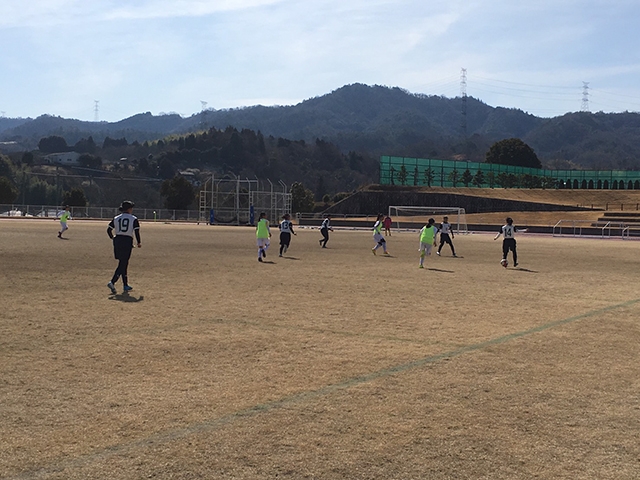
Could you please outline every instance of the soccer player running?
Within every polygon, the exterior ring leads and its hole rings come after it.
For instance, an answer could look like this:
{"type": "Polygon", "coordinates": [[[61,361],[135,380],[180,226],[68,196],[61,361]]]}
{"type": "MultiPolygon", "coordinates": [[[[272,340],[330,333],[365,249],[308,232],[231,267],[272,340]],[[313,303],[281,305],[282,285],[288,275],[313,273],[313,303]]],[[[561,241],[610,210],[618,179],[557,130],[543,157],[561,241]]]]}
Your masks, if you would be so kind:
{"type": "Polygon", "coordinates": [[[279,223],[280,237],[280,248],[279,257],[282,257],[284,252],[285,254],[288,249],[290,244],[291,234],[297,235],[293,229],[293,224],[290,220],[290,214],[285,214],[282,218],[284,219],[279,223]]]}
{"type": "Polygon", "coordinates": [[[268,221],[266,217],[266,213],[262,212],[259,216],[259,220],[256,226],[256,233],[258,252],[258,261],[262,262],[264,257],[266,259],[266,251],[270,244],[270,240],[271,234],[268,221]]]}
{"type": "Polygon", "coordinates": [[[419,268],[424,268],[424,262],[425,256],[431,255],[432,247],[436,247],[436,238],[437,230],[434,225],[435,221],[433,218],[429,218],[428,223],[420,231],[420,245],[419,249],[420,255],[420,259],[419,268]]]}
{"type": "Polygon", "coordinates": [[[454,246],[451,240],[454,238],[453,231],[451,225],[448,221],[448,217],[444,215],[443,222],[439,225],[440,241],[439,246],[437,251],[437,255],[440,256],[443,246],[446,242],[450,246],[452,253],[452,257],[457,257],[454,246]]]}
{"type": "Polygon", "coordinates": [[[107,285],[113,294],[117,293],[115,283],[121,278],[124,285],[124,292],[127,293],[133,289],[128,283],[128,266],[133,247],[133,240],[135,235],[138,248],[141,248],[140,229],[139,221],[132,213],[134,205],[131,201],[123,201],[119,209],[121,213],[112,219],[108,226],[107,231],[108,236],[112,239],[114,248],[114,256],[119,262],[117,267],[111,280],[107,285]]]}
{"type": "Polygon", "coordinates": [[[388,255],[389,253],[386,246],[386,241],[382,233],[383,226],[383,222],[384,214],[378,214],[377,219],[373,227],[373,237],[376,244],[372,249],[372,253],[376,256],[376,250],[381,247],[382,247],[385,255],[388,255]]]}
{"type": "Polygon", "coordinates": [[[498,233],[494,238],[496,241],[502,234],[504,238],[502,247],[503,253],[501,263],[506,269],[508,265],[507,260],[508,252],[511,251],[513,257],[514,267],[518,266],[515,233],[516,231],[525,232],[528,230],[524,229],[518,229],[513,225],[513,221],[511,217],[507,217],[505,226],[504,224],[498,233]]]}
{"type": "Polygon", "coordinates": [[[67,223],[68,221],[71,217],[70,211],[70,207],[68,205],[64,205],[64,210],[60,216],[59,220],[60,220],[61,229],[58,233],[58,238],[63,238],[62,235],[68,228],[67,223]]]}
{"type": "Polygon", "coordinates": [[[326,215],[321,225],[320,232],[322,234],[323,238],[319,240],[319,243],[322,248],[326,248],[326,245],[329,239],[329,231],[334,231],[330,224],[331,217],[330,215],[326,215]]]}

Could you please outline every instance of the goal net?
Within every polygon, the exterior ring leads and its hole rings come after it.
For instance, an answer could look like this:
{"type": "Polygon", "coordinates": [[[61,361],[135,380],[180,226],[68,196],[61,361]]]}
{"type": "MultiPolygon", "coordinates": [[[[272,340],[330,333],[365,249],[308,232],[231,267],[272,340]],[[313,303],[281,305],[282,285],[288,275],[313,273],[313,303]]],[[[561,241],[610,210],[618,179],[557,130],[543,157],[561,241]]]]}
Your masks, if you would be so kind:
{"type": "Polygon", "coordinates": [[[388,212],[393,222],[399,230],[401,228],[411,229],[415,228],[419,229],[427,223],[429,218],[434,218],[436,225],[442,222],[442,217],[447,216],[452,229],[456,233],[468,233],[465,209],[460,207],[442,207],[420,206],[389,206],[388,212]]]}

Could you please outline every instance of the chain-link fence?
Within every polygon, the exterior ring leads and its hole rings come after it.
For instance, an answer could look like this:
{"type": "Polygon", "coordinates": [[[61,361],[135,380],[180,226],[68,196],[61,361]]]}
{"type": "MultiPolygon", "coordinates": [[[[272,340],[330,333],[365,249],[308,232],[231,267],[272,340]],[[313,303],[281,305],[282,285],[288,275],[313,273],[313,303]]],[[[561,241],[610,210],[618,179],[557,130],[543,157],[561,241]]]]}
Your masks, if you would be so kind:
{"type": "MultiPolygon", "coordinates": [[[[0,204],[0,217],[54,218],[58,218],[64,210],[63,206],[47,205],[0,204]]],[[[178,210],[162,209],[134,208],[134,214],[141,220],[198,222],[200,213],[196,210],[178,210]]],[[[71,219],[110,219],[119,214],[119,209],[112,207],[70,207],[71,219]]]]}

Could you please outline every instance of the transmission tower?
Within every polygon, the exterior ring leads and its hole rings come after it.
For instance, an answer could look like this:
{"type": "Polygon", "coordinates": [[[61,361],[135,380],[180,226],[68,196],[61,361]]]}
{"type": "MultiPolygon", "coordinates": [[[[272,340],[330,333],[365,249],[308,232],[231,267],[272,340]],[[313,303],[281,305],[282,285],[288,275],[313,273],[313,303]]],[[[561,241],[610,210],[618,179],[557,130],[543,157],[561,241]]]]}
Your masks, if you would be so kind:
{"type": "Polygon", "coordinates": [[[94,121],[97,122],[99,121],[99,102],[98,100],[94,100],[94,121]]]}
{"type": "Polygon", "coordinates": [[[207,109],[208,102],[204,101],[200,101],[202,106],[201,111],[201,126],[203,130],[207,130],[207,123],[206,119],[207,109]]]}
{"type": "Polygon", "coordinates": [[[467,136],[467,89],[466,91],[467,83],[467,71],[464,67],[461,70],[461,77],[460,84],[462,105],[461,106],[461,129],[463,137],[466,138],[467,136]]]}
{"type": "Polygon", "coordinates": [[[582,82],[583,84],[583,91],[582,96],[581,111],[584,112],[588,112],[590,111],[589,106],[589,82],[582,82]]]}

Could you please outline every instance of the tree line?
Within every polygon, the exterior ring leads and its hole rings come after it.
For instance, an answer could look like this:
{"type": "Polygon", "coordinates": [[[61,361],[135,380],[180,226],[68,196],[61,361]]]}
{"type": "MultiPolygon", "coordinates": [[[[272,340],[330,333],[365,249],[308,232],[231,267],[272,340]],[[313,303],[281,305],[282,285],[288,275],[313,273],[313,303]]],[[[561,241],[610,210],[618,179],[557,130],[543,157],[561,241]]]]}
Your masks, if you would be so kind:
{"type": "Polygon", "coordinates": [[[40,139],[38,150],[3,156],[3,161],[0,203],[57,204],[61,202],[81,206],[83,199],[79,192],[84,193],[84,204],[105,205],[119,202],[115,195],[121,195],[125,185],[105,181],[114,176],[127,180],[137,177],[136,191],[128,196],[140,198],[136,203],[142,207],[156,207],[161,201],[166,208],[177,209],[197,208],[197,196],[200,184],[213,175],[217,178],[228,176],[244,178],[272,179],[276,183],[281,180],[288,185],[296,183],[304,184],[304,193],[312,192],[313,202],[334,198],[337,193],[351,192],[359,187],[378,181],[378,159],[351,151],[344,154],[338,146],[319,138],[312,142],[263,135],[258,131],[228,127],[223,130],[212,128],[202,132],[167,137],[154,141],[128,143],[126,138],[112,139],[107,136],[100,146],[90,137],[81,139],[73,145],[68,145],[63,137],[53,135],[40,139]],[[44,155],[71,151],[80,153],[76,166],[44,165],[44,155]],[[196,174],[187,179],[183,174],[186,169],[196,174]]]}
{"type": "MultiPolygon", "coordinates": [[[[200,133],[166,138],[151,142],[129,144],[125,138],[115,139],[106,138],[100,147],[90,138],[82,139],[70,148],[62,137],[51,136],[40,139],[38,155],[63,151],[74,151],[81,154],[78,160],[79,167],[91,171],[90,186],[65,176],[61,182],[58,174],[43,178],[29,174],[47,167],[38,164],[35,152],[25,152],[15,166],[7,156],[0,159],[0,203],[11,203],[17,199],[34,204],[68,204],[74,206],[117,203],[119,198],[107,198],[106,193],[123,196],[122,188],[99,188],[102,174],[130,175],[162,182],[142,183],[128,197],[136,196],[141,207],[156,207],[161,200],[166,209],[197,209],[198,182],[204,177],[186,179],[184,169],[220,176],[228,175],[243,178],[283,178],[291,187],[294,211],[312,211],[344,198],[357,187],[372,183],[377,179],[378,161],[353,152],[343,154],[337,146],[320,139],[312,143],[264,136],[258,131],[229,127],[224,130],[211,129],[200,133]]],[[[495,188],[556,188],[556,179],[525,174],[471,172],[468,168],[462,172],[455,169],[447,174],[447,180],[455,187],[459,185],[495,188]]],[[[517,137],[495,142],[485,154],[485,162],[534,168],[541,168],[541,163],[533,149],[517,137]]],[[[438,173],[430,167],[419,173],[417,165],[412,173],[403,164],[398,170],[391,169],[391,184],[435,186],[438,173]]]]}

